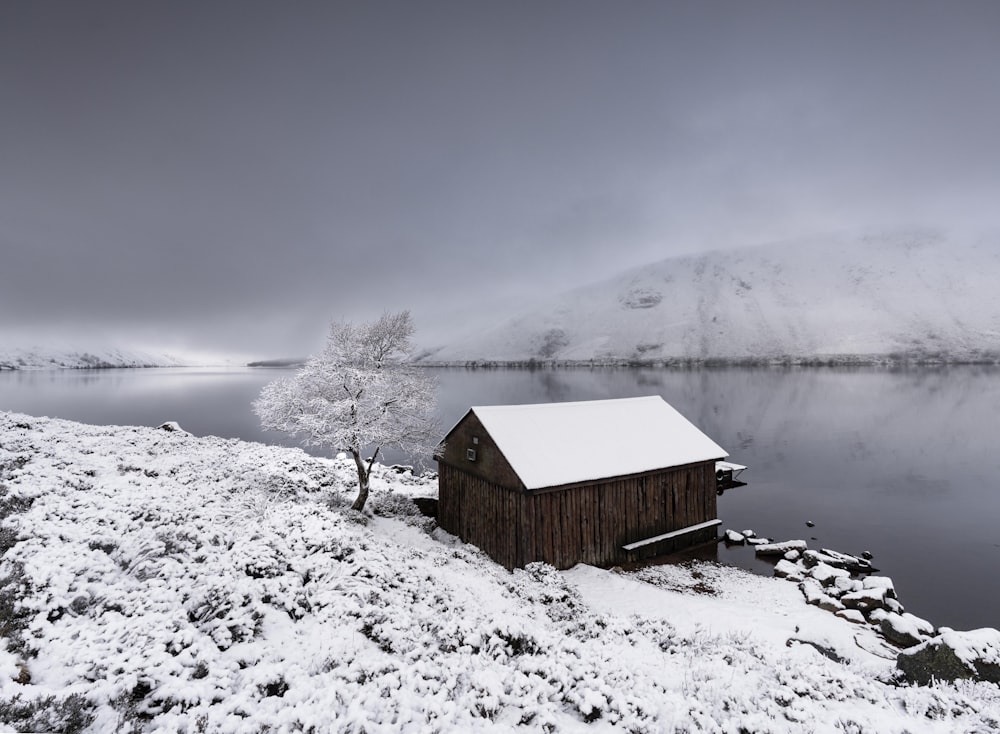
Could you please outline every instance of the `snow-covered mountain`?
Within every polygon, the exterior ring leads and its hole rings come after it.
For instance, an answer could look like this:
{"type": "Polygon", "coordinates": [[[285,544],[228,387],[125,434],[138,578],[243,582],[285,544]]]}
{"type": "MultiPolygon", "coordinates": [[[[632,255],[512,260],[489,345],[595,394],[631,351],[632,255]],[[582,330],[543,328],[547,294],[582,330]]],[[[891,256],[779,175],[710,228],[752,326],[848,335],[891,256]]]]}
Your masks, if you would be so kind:
{"type": "Polygon", "coordinates": [[[54,369],[63,368],[85,369],[93,368],[159,367],[186,366],[185,362],[169,355],[111,348],[84,350],[73,348],[53,348],[47,347],[11,348],[0,346],[0,370],[54,369]]]}
{"type": "Polygon", "coordinates": [[[492,328],[426,353],[423,360],[437,362],[554,360],[559,361],[630,361],[653,362],[682,360],[789,361],[875,359],[993,361],[1000,359],[1000,237],[959,237],[926,231],[876,235],[834,235],[663,260],[557,296],[545,305],[492,328]]]}

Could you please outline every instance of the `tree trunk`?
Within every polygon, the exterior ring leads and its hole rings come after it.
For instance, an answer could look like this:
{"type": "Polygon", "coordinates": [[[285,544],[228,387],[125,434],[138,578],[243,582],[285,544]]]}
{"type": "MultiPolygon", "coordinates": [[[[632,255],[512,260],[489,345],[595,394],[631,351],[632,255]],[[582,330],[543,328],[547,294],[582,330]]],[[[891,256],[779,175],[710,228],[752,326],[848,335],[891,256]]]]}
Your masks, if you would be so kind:
{"type": "Polygon", "coordinates": [[[355,462],[357,470],[359,482],[359,493],[355,501],[352,506],[353,510],[362,511],[368,498],[369,490],[369,468],[367,468],[358,451],[352,450],[351,452],[355,462]]]}

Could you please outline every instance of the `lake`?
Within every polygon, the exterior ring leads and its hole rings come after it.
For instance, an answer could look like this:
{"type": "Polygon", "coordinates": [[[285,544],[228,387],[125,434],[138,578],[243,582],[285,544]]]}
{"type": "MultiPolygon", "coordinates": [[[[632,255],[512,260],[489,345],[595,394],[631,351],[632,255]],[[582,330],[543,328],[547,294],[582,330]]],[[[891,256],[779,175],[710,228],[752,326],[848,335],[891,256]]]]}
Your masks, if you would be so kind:
{"type": "MultiPolygon", "coordinates": [[[[1000,369],[952,366],[939,368],[793,368],[492,370],[438,369],[440,417],[446,430],[472,405],[578,400],[659,394],[730,452],[732,460],[750,466],[744,476],[749,485],[727,491],[718,501],[723,528],[751,529],[779,540],[803,538],[814,548],[874,553],[874,565],[893,578],[906,609],[937,624],[963,629],[1000,625],[1000,586],[994,582],[1000,560],[1000,455],[992,444],[1000,419],[1000,369]]],[[[283,434],[261,432],[250,405],[264,384],[289,370],[235,368],[78,371],[0,372],[0,409],[106,424],[154,425],[173,419],[191,433],[297,445],[283,434]]],[[[718,547],[718,560],[768,573],[749,549],[718,547]]],[[[413,458],[390,454],[383,460],[413,462],[413,458]]]]}

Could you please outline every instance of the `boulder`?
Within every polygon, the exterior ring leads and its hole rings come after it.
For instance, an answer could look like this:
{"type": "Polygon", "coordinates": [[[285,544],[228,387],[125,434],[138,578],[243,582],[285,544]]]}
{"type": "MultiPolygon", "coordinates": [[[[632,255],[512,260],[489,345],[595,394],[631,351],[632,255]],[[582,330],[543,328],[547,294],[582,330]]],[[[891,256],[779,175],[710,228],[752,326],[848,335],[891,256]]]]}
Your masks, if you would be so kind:
{"type": "Polygon", "coordinates": [[[775,566],[774,572],[775,576],[782,578],[786,578],[793,581],[801,581],[803,578],[803,570],[797,564],[785,559],[781,559],[775,566]]]}
{"type": "Polygon", "coordinates": [[[838,567],[845,568],[853,573],[870,573],[875,571],[870,562],[866,559],[848,554],[824,548],[821,552],[835,559],[838,563],[830,565],[837,565],[838,567]]]}
{"type": "Polygon", "coordinates": [[[893,598],[886,598],[885,603],[885,608],[889,611],[894,612],[901,615],[904,611],[904,607],[897,599],[893,598]]]}
{"type": "Polygon", "coordinates": [[[727,544],[744,544],[746,537],[742,534],[730,529],[725,530],[724,538],[727,544]]]}
{"type": "Polygon", "coordinates": [[[825,563],[821,562],[812,567],[808,574],[825,586],[832,586],[838,577],[850,577],[850,572],[844,569],[835,568],[825,563]]]}
{"type": "Polygon", "coordinates": [[[863,613],[868,613],[875,609],[885,609],[885,589],[861,589],[863,590],[847,593],[840,597],[841,602],[848,608],[856,609],[863,613]]]}
{"type": "Polygon", "coordinates": [[[846,609],[844,605],[837,599],[831,596],[827,595],[816,604],[819,608],[832,613],[836,613],[846,609]]]}
{"type": "Polygon", "coordinates": [[[862,583],[853,579],[848,575],[844,576],[838,576],[834,578],[833,587],[839,594],[854,592],[862,589],[862,583]]]}
{"type": "Polygon", "coordinates": [[[834,612],[843,609],[844,605],[836,599],[827,594],[822,586],[815,579],[807,578],[798,585],[803,594],[808,604],[814,605],[826,610],[834,612]]]}
{"type": "Polygon", "coordinates": [[[778,543],[766,543],[754,546],[756,555],[773,555],[782,556],[790,550],[805,551],[807,547],[806,541],[802,540],[792,540],[778,543]]]}
{"type": "Polygon", "coordinates": [[[900,652],[897,658],[897,666],[907,680],[922,685],[927,685],[934,681],[953,681],[957,679],[976,679],[1000,684],[1000,631],[991,627],[963,632],[942,628],[941,634],[916,646],[900,652]]]}
{"type": "Polygon", "coordinates": [[[175,433],[185,436],[190,436],[191,434],[181,428],[178,422],[174,421],[168,421],[157,426],[158,430],[175,433]]]}
{"type": "Polygon", "coordinates": [[[836,616],[856,624],[866,624],[866,619],[862,613],[853,609],[843,609],[836,612],[836,616]]]}
{"type": "Polygon", "coordinates": [[[868,589],[885,589],[885,598],[890,599],[896,599],[897,595],[895,591],[893,582],[891,578],[882,576],[868,576],[863,581],[863,588],[868,589]]]}
{"type": "Polygon", "coordinates": [[[746,542],[751,545],[757,546],[769,544],[771,541],[767,538],[746,536],[746,542]]]}
{"type": "Polygon", "coordinates": [[[919,644],[933,636],[935,631],[933,625],[927,621],[911,614],[900,614],[882,610],[877,610],[881,613],[876,616],[873,612],[869,619],[873,624],[877,623],[884,638],[897,646],[908,648],[919,644]]]}

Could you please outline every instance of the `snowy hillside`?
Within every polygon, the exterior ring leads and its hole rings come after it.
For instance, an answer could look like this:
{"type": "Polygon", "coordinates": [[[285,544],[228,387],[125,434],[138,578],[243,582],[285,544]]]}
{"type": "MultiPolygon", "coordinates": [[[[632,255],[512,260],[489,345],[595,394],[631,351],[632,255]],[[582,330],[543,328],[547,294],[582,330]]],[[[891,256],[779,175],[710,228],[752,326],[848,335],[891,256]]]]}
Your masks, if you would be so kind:
{"type": "Polygon", "coordinates": [[[156,354],[137,351],[105,348],[90,351],[72,348],[51,348],[43,347],[21,348],[11,348],[0,346],[0,370],[54,369],[61,368],[72,368],[77,369],[100,368],[156,367],[185,366],[185,362],[165,354],[156,354]]]}
{"type": "Polygon", "coordinates": [[[1000,302],[995,289],[1000,280],[1000,238],[959,238],[926,232],[877,236],[831,236],[664,260],[554,297],[547,305],[425,355],[425,361],[623,360],[638,361],[726,359],[740,361],[849,359],[854,356],[920,360],[946,359],[995,361],[1000,358],[1000,302]]]}
{"type": "Polygon", "coordinates": [[[146,428],[88,426],[64,421],[0,412],[0,624],[0,729],[103,732],[417,731],[644,732],[992,732],[1000,719],[1000,690],[994,684],[963,681],[926,687],[907,686],[894,674],[894,653],[867,624],[854,624],[805,603],[797,585],[712,564],[656,567],[630,574],[581,566],[562,573],[540,563],[511,573],[437,528],[406,496],[434,494],[435,480],[376,466],[367,514],[352,512],[353,469],[348,461],[313,458],[298,450],[146,428]]]}

